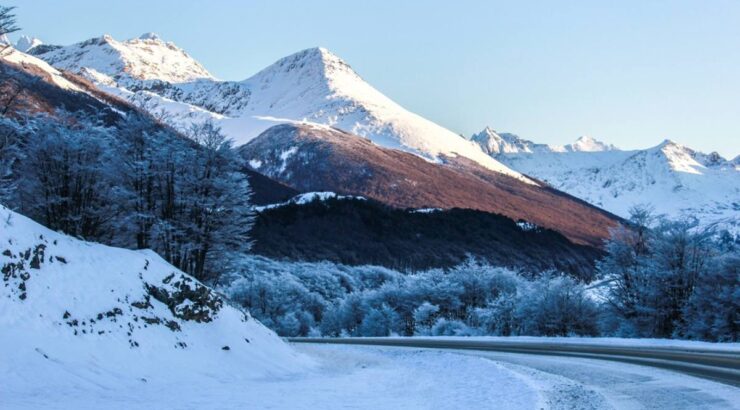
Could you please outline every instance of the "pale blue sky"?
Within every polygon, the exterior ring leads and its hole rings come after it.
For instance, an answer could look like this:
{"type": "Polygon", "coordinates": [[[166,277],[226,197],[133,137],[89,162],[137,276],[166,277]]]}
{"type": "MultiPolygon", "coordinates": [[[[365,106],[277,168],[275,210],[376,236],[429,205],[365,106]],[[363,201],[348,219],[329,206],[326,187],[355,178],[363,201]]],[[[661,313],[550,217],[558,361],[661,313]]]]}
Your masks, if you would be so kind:
{"type": "Polygon", "coordinates": [[[361,76],[400,104],[453,130],[468,135],[487,125],[540,142],[563,144],[587,134],[625,148],[647,147],[669,138],[704,151],[716,150],[729,158],[740,154],[740,0],[666,1],[393,1],[206,1],[0,0],[1,4],[18,6],[17,14],[24,34],[34,35],[49,43],[68,44],[107,33],[121,40],[152,31],[184,48],[220,79],[244,79],[283,56],[308,47],[324,46],[347,61],[361,76]]]}

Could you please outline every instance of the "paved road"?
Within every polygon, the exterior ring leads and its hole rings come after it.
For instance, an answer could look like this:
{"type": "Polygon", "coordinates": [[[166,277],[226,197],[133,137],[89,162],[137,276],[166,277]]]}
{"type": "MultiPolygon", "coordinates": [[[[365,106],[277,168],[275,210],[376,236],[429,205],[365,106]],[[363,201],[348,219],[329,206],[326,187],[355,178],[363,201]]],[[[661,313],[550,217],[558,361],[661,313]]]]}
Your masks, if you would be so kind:
{"type": "Polygon", "coordinates": [[[733,352],[727,352],[669,347],[631,347],[576,344],[558,344],[543,342],[486,341],[476,340],[455,340],[412,338],[288,338],[291,343],[319,343],[364,345],[448,349],[483,352],[497,352],[525,354],[543,356],[564,356],[621,362],[670,370],[740,388],[740,354],[733,352]]]}

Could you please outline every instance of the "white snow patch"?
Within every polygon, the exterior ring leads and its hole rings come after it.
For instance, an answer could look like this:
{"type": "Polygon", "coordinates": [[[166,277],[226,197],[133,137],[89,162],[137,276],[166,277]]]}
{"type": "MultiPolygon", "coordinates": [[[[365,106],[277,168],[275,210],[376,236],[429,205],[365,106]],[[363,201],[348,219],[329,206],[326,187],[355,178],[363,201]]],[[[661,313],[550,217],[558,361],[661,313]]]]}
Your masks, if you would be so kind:
{"type": "Polygon", "coordinates": [[[74,84],[64,78],[61,72],[44,61],[36,57],[26,54],[11,47],[9,47],[1,52],[0,53],[0,58],[9,62],[21,65],[22,66],[33,66],[41,70],[49,75],[53,83],[62,88],[74,91],[82,92],[82,90],[74,84]]]}
{"type": "Polygon", "coordinates": [[[325,201],[331,199],[346,200],[344,199],[362,200],[366,200],[366,198],[360,196],[342,195],[338,195],[337,193],[328,191],[322,192],[309,192],[298,195],[285,202],[260,206],[255,206],[253,209],[258,212],[266,210],[280,207],[292,204],[303,205],[316,201],[325,201]]]}

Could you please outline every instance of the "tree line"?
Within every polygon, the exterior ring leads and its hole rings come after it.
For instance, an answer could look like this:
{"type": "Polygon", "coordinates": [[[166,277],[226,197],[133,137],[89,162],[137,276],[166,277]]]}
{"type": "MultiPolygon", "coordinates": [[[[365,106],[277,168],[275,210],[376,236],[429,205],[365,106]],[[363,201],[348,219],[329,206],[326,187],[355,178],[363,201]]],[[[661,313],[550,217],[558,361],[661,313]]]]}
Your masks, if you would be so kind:
{"type": "Polygon", "coordinates": [[[143,113],[131,111],[113,124],[87,114],[61,111],[53,114],[0,116],[0,200],[8,206],[54,229],[83,239],[134,249],[152,249],[173,265],[201,280],[211,280],[234,256],[245,253],[251,246],[248,235],[253,219],[249,204],[250,190],[246,176],[241,171],[241,164],[230,143],[216,126],[209,122],[190,127],[186,138],[165,126],[159,126],[143,113]]]}

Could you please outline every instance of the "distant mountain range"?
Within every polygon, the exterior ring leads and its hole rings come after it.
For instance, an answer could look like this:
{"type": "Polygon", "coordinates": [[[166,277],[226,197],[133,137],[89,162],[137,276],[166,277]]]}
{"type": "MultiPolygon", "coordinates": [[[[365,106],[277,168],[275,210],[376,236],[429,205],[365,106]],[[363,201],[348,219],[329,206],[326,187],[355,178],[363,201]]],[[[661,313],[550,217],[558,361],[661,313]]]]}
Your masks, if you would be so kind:
{"type": "Polygon", "coordinates": [[[673,217],[686,216],[698,218],[703,225],[715,224],[737,231],[740,227],[740,156],[728,161],[716,152],[705,154],[669,140],[647,149],[623,151],[613,146],[588,137],[581,137],[574,144],[558,147],[535,143],[512,134],[497,133],[490,128],[471,137],[485,152],[510,167],[524,174],[541,180],[559,189],[623,217],[628,216],[630,207],[643,203],[653,207],[656,213],[673,217]]]}

